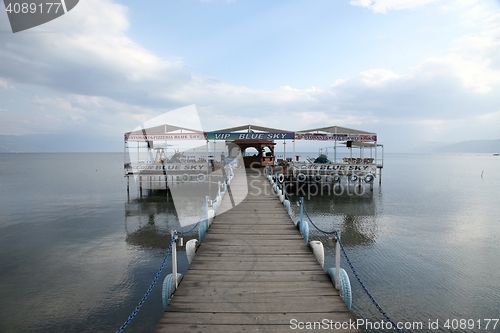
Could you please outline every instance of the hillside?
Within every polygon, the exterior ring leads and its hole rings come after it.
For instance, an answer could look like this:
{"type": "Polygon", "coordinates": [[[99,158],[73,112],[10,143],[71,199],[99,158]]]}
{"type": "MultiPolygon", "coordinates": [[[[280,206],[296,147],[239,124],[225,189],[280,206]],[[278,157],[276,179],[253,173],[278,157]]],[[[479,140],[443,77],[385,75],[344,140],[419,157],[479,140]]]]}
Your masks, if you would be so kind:
{"type": "Polygon", "coordinates": [[[496,140],[476,140],[464,141],[460,142],[439,147],[433,150],[433,152],[438,153],[500,153],[500,139],[496,140]]]}
{"type": "Polygon", "coordinates": [[[19,136],[11,135],[0,135],[0,153],[15,152],[118,152],[123,151],[123,144],[120,137],[99,137],[86,135],[64,134],[34,134],[30,135],[23,135],[19,136]]]}

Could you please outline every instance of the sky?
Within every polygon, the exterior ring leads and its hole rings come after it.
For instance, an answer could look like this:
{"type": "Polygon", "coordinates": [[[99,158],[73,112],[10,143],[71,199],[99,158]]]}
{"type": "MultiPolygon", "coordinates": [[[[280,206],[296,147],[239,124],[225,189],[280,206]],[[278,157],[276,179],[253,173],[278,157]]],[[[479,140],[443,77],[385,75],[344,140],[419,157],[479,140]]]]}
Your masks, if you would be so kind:
{"type": "Polygon", "coordinates": [[[312,1],[214,0],[115,0],[80,0],[77,6],[63,16],[40,26],[13,34],[4,7],[0,12],[0,135],[84,133],[93,137],[114,137],[120,143],[124,133],[165,112],[195,104],[204,131],[248,124],[258,125],[294,131],[334,125],[375,132],[388,151],[403,151],[408,148],[432,142],[453,142],[481,139],[500,139],[500,0],[316,0],[312,1]]]}

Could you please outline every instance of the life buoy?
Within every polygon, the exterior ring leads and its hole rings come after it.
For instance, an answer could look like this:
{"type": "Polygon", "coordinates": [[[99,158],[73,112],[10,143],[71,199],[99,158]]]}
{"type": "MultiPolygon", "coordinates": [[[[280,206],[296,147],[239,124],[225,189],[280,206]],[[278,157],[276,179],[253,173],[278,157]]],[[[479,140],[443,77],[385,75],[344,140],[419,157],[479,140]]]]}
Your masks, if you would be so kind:
{"type": "Polygon", "coordinates": [[[340,182],[341,181],[341,177],[337,174],[335,174],[331,177],[333,178],[333,182],[336,183],[340,182]]]}
{"type": "Polygon", "coordinates": [[[374,175],[372,174],[368,174],[364,177],[364,181],[367,183],[372,183],[374,180],[374,175]]]}
{"type": "MultiPolygon", "coordinates": [[[[340,268],[339,279],[340,277],[339,286],[339,291],[341,296],[348,308],[349,309],[351,309],[352,303],[352,296],[351,287],[348,274],[347,273],[343,268],[340,268]]],[[[336,270],[336,268],[330,268],[327,272],[327,273],[331,280],[333,285],[335,286],[336,270]]]]}
{"type": "Polygon", "coordinates": [[[190,179],[190,175],[188,174],[184,174],[181,176],[181,180],[184,182],[188,182],[190,179]]]}
{"type": "Polygon", "coordinates": [[[354,173],[350,175],[350,180],[353,182],[357,181],[359,178],[357,174],[354,173]]]}
{"type": "Polygon", "coordinates": [[[284,174],[280,173],[279,173],[278,177],[278,181],[279,183],[283,183],[284,179],[284,174]]]}
{"type": "MultiPolygon", "coordinates": [[[[163,282],[162,291],[162,301],[164,309],[166,309],[169,303],[171,297],[176,288],[175,285],[173,274],[171,273],[166,276],[163,282]]],[[[177,281],[179,282],[182,278],[182,274],[178,273],[177,274],[177,281]]]]}
{"type": "Polygon", "coordinates": [[[302,183],[303,182],[306,180],[306,176],[302,173],[299,173],[297,176],[297,181],[302,183]]]}
{"type": "Polygon", "coordinates": [[[321,174],[317,174],[314,176],[314,180],[317,182],[321,182],[323,177],[322,176],[321,174]]]}
{"type": "Polygon", "coordinates": [[[203,174],[201,173],[197,175],[197,178],[198,182],[204,182],[206,180],[206,176],[203,174]]]}

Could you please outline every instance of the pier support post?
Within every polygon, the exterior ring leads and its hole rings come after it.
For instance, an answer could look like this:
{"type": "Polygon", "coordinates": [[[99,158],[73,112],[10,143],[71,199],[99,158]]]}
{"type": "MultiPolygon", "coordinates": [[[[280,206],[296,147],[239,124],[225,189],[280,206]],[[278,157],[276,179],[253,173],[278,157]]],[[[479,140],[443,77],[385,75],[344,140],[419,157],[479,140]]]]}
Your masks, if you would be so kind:
{"type": "Polygon", "coordinates": [[[336,247],[335,254],[335,287],[338,291],[340,288],[340,236],[341,232],[339,230],[337,233],[336,247]]]}
{"type": "Polygon", "coordinates": [[[139,185],[140,195],[142,198],[142,176],[139,176],[139,185]]]}

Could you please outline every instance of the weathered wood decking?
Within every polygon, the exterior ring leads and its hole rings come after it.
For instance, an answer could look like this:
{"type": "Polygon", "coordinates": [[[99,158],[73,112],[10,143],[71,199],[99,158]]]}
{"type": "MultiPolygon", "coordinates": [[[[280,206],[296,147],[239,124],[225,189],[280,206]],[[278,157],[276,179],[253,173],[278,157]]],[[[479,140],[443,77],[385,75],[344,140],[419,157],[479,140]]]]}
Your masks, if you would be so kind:
{"type": "MultiPolygon", "coordinates": [[[[266,178],[247,170],[248,194],[245,200],[234,208],[215,217],[214,221],[189,268],[155,330],[156,333],[169,332],[275,332],[308,331],[305,326],[299,330],[299,323],[328,323],[356,321],[296,228],[278,198],[274,195],[266,178]]],[[[244,174],[234,179],[220,209],[231,204],[230,195],[245,190],[244,174]]],[[[342,332],[361,332],[361,330],[345,330],[342,332]]]]}

